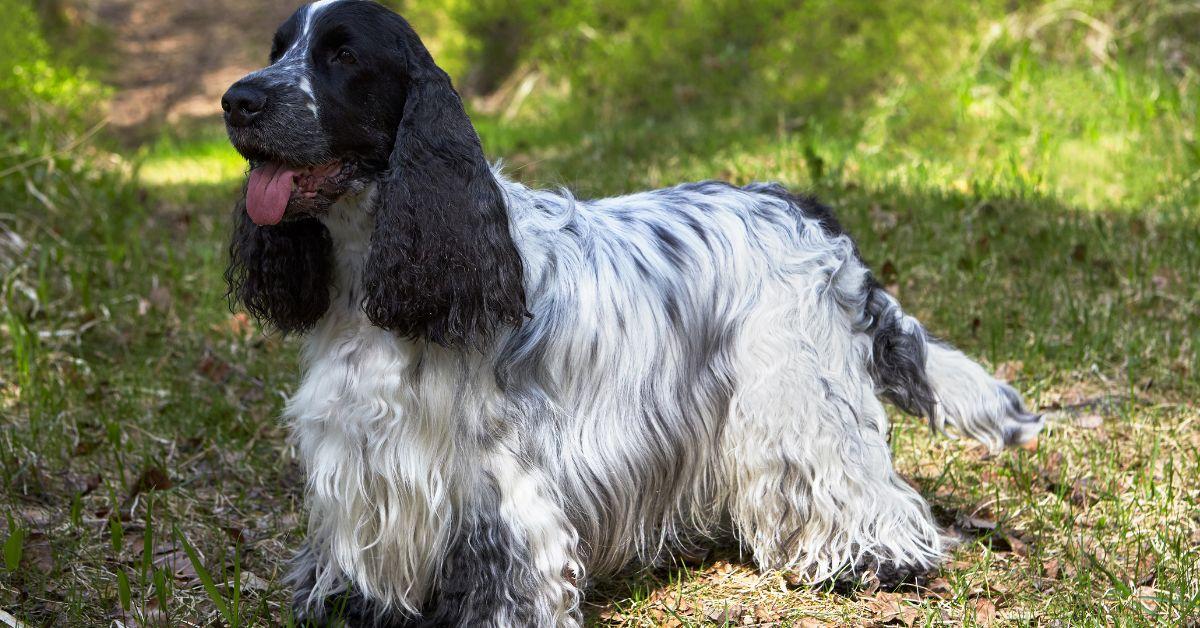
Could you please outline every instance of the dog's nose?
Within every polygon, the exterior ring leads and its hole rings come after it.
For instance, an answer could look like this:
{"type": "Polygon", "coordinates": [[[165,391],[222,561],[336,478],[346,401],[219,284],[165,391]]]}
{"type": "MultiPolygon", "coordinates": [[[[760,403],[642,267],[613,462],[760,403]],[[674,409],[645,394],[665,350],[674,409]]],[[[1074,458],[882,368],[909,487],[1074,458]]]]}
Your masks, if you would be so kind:
{"type": "Polygon", "coordinates": [[[265,91],[254,86],[241,83],[237,83],[224,94],[221,101],[227,123],[235,127],[241,127],[248,126],[263,110],[267,102],[267,95],[265,91]]]}

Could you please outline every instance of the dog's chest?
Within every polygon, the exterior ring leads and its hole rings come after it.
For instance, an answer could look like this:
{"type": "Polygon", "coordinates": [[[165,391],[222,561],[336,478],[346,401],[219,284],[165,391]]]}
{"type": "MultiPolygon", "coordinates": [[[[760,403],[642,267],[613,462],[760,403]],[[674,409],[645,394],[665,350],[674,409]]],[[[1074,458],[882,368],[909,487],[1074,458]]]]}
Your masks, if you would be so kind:
{"type": "Polygon", "coordinates": [[[297,449],[307,471],[310,541],[355,587],[369,597],[409,606],[420,601],[451,533],[448,516],[459,502],[462,471],[455,445],[457,425],[451,421],[456,383],[437,374],[457,371],[442,363],[446,358],[430,347],[413,343],[372,325],[357,302],[356,292],[363,260],[368,250],[370,219],[360,213],[348,213],[327,220],[337,257],[330,309],[307,338],[302,355],[302,379],[285,410],[297,449]]]}

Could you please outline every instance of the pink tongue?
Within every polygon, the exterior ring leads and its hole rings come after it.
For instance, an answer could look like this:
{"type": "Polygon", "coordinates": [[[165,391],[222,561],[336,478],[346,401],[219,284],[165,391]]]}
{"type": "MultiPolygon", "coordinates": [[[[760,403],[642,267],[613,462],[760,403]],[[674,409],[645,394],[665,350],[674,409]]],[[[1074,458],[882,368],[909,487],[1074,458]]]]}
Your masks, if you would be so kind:
{"type": "Polygon", "coordinates": [[[247,211],[251,219],[258,225],[274,225],[282,220],[292,193],[293,180],[297,173],[277,163],[267,163],[250,172],[246,199],[247,211]]]}

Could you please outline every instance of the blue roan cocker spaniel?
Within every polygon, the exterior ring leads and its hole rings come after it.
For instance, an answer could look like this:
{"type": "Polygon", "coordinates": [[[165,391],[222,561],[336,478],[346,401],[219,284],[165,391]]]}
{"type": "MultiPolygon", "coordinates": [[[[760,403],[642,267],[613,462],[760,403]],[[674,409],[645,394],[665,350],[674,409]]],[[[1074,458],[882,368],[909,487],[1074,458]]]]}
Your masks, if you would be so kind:
{"type": "Polygon", "coordinates": [[[894,471],[887,440],[888,419],[880,399],[996,448],[1034,438],[1043,420],[1026,412],[1019,395],[951,346],[935,340],[880,287],[829,208],[774,184],[699,183],[590,202],[512,182],[491,167],[451,82],[404,19],[369,0],[326,0],[302,7],[275,33],[269,66],[238,81],[223,98],[229,137],[251,166],[244,199],[236,211],[228,279],[231,297],[279,332],[304,334],[303,376],[285,411],[307,473],[308,537],[292,573],[296,616],[315,625],[577,626],[587,578],[728,534],[764,569],[792,568],[814,582],[877,577],[886,584],[917,577],[938,565],[949,547],[923,498],[894,471]]]}

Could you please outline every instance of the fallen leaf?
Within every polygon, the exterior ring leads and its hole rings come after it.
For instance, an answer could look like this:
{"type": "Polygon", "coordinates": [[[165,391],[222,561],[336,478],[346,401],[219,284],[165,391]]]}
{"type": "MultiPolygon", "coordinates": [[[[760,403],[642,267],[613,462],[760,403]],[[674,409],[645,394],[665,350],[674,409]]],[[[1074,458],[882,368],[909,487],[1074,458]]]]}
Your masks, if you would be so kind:
{"type": "Polygon", "coordinates": [[[866,606],[873,614],[876,621],[880,623],[885,624],[901,618],[904,613],[903,597],[898,594],[887,592],[879,592],[866,601],[866,606]]]}
{"type": "Polygon", "coordinates": [[[1043,564],[1043,574],[1048,579],[1054,580],[1058,578],[1060,567],[1058,558],[1053,558],[1043,564]]]}
{"type": "Polygon", "coordinates": [[[156,567],[164,569],[176,579],[191,585],[199,582],[199,576],[187,554],[180,546],[168,545],[156,552],[153,563],[156,567]]]}
{"type": "Polygon", "coordinates": [[[197,370],[212,382],[217,383],[221,383],[227,380],[232,370],[232,366],[228,363],[210,353],[206,353],[197,366],[197,370]]]}
{"type": "Polygon", "coordinates": [[[255,574],[247,570],[241,571],[241,586],[243,591],[265,591],[269,586],[267,582],[255,574]]]}
{"type": "Polygon", "coordinates": [[[1088,477],[1074,479],[1070,484],[1069,498],[1072,503],[1078,506],[1083,506],[1092,505],[1100,501],[1100,497],[1093,489],[1094,480],[1088,477]]]}
{"type": "Polygon", "coordinates": [[[609,622],[614,622],[623,624],[626,620],[626,617],[618,611],[611,609],[605,609],[599,613],[599,618],[604,621],[609,622]]]}
{"type": "Polygon", "coordinates": [[[1056,473],[1061,469],[1066,459],[1060,451],[1054,451],[1047,457],[1041,473],[1045,475],[1056,473]]]}
{"type": "Polygon", "coordinates": [[[245,338],[251,335],[254,329],[253,321],[247,312],[236,312],[228,317],[223,324],[213,326],[214,331],[224,331],[238,338],[245,338]]]}
{"type": "Polygon", "coordinates": [[[801,574],[793,571],[788,571],[783,573],[783,579],[787,586],[794,589],[804,587],[806,583],[801,574]]]}
{"type": "Polygon", "coordinates": [[[248,531],[245,527],[238,525],[225,525],[221,527],[222,531],[226,533],[230,540],[236,544],[246,543],[248,531]]]}
{"type": "Polygon", "coordinates": [[[998,524],[995,520],[977,515],[968,515],[960,514],[956,519],[956,523],[960,528],[970,531],[991,531],[996,530],[998,524]]]}
{"type": "Polygon", "coordinates": [[[1061,458],[1052,456],[1048,459],[1048,463],[1039,473],[1048,491],[1065,496],[1070,502],[1078,506],[1087,506],[1097,503],[1101,498],[1093,489],[1094,479],[1087,477],[1065,478],[1060,471],[1061,458]]]}
{"type": "Polygon", "coordinates": [[[20,518],[25,522],[28,527],[37,530],[43,529],[50,525],[51,519],[50,513],[45,509],[35,506],[28,506],[20,508],[20,518]]]}
{"type": "Polygon", "coordinates": [[[754,614],[754,619],[763,624],[781,621],[783,617],[783,613],[777,609],[766,607],[757,607],[754,614]]]}
{"type": "Polygon", "coordinates": [[[1155,588],[1148,586],[1142,586],[1137,588],[1136,593],[1137,598],[1146,608],[1152,612],[1157,610],[1158,606],[1158,592],[1155,588]]]}
{"type": "Polygon", "coordinates": [[[166,472],[158,466],[150,466],[145,469],[137,479],[130,490],[129,497],[134,497],[144,492],[150,491],[165,490],[172,488],[173,484],[166,472]]]}
{"type": "Polygon", "coordinates": [[[1028,545],[1019,538],[1013,535],[1007,535],[1006,533],[1005,537],[1011,549],[1012,553],[1022,557],[1027,557],[1029,553],[1028,545]]]}
{"type": "Polygon", "coordinates": [[[993,625],[996,620],[997,612],[993,603],[989,600],[983,598],[979,598],[974,601],[973,607],[975,624],[983,628],[987,628],[993,625]]]}
{"type": "Polygon", "coordinates": [[[743,614],[743,608],[737,604],[723,604],[718,605],[714,604],[708,606],[705,616],[708,620],[719,625],[736,624],[740,624],[740,619],[743,614]]]}
{"type": "Polygon", "coordinates": [[[1016,380],[1023,370],[1024,364],[1021,360],[1002,362],[995,370],[994,377],[999,380],[1011,383],[1016,380]]]}
{"type": "Polygon", "coordinates": [[[692,604],[689,600],[683,599],[675,602],[674,605],[667,605],[668,609],[678,613],[689,614],[694,609],[692,604]]]}
{"type": "Polygon", "coordinates": [[[939,577],[928,583],[927,588],[932,594],[940,598],[945,599],[953,597],[953,589],[948,580],[943,577],[939,577]]]}
{"type": "Polygon", "coordinates": [[[896,283],[898,276],[898,272],[893,262],[890,259],[885,261],[879,270],[879,276],[881,281],[886,284],[896,283]]]}
{"type": "Polygon", "coordinates": [[[1079,416],[1079,417],[1074,420],[1074,425],[1079,428],[1092,430],[1093,429],[1097,429],[1102,426],[1104,422],[1104,418],[1098,414],[1092,413],[1079,416]]]}
{"type": "Polygon", "coordinates": [[[34,568],[43,575],[48,575],[54,572],[56,564],[54,559],[53,552],[48,539],[41,533],[32,533],[25,541],[22,556],[22,562],[34,568]]]}

